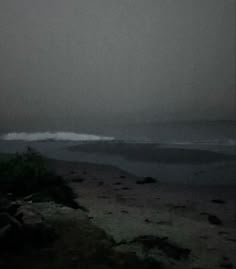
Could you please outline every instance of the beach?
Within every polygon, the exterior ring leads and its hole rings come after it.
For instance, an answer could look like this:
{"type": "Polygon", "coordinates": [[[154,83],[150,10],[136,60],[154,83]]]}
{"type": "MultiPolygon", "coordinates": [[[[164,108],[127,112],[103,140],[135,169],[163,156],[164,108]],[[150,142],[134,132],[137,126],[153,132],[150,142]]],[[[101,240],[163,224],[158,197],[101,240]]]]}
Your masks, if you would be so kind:
{"type": "MultiPolygon", "coordinates": [[[[145,261],[152,259],[164,268],[172,269],[196,269],[235,268],[236,264],[235,254],[236,248],[236,183],[235,179],[236,171],[236,158],[234,146],[209,146],[170,145],[154,143],[144,143],[117,141],[86,141],[78,143],[77,141],[1,141],[1,152],[10,154],[1,156],[10,157],[12,153],[24,151],[27,145],[37,150],[46,158],[50,169],[64,178],[76,195],[76,200],[83,210],[83,218],[87,219],[87,225],[92,225],[112,238],[112,249],[121,254],[133,253],[141,260],[145,261]]],[[[71,217],[74,218],[75,211],[71,211],[71,217]]]]}
{"type": "Polygon", "coordinates": [[[236,50],[235,25],[236,11],[236,0],[182,1],[105,0],[95,1],[60,1],[0,0],[0,206],[0,269],[212,269],[236,269],[236,50]]]}
{"type": "Polygon", "coordinates": [[[235,186],[217,186],[213,187],[184,185],[164,184],[152,178],[142,178],[138,177],[112,166],[84,163],[57,161],[52,161],[51,166],[68,181],[70,185],[77,195],[79,203],[87,209],[89,219],[97,226],[114,238],[117,250],[125,252],[134,252],[142,258],[152,257],[163,263],[168,268],[235,268],[236,264],[235,254],[236,246],[236,209],[235,186]],[[168,246],[160,244],[160,240],[168,244],[168,246]],[[145,247],[145,243],[149,243],[151,247],[145,247]],[[181,250],[186,250],[187,255],[183,252],[181,250]]]}

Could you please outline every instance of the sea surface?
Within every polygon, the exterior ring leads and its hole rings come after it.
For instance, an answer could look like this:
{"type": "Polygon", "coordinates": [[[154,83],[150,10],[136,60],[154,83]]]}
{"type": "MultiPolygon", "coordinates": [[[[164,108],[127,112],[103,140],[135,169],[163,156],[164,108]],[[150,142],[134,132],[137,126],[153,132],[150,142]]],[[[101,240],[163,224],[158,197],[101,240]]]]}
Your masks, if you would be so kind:
{"type": "Polygon", "coordinates": [[[226,185],[231,184],[236,185],[236,122],[232,121],[209,122],[153,123],[108,125],[90,128],[85,128],[75,127],[69,131],[65,130],[41,130],[37,131],[27,130],[7,130],[0,133],[0,153],[8,153],[21,152],[28,146],[33,147],[47,157],[71,161],[81,161],[105,164],[117,166],[139,176],[151,176],[157,178],[162,182],[180,184],[211,184],[226,185]]]}

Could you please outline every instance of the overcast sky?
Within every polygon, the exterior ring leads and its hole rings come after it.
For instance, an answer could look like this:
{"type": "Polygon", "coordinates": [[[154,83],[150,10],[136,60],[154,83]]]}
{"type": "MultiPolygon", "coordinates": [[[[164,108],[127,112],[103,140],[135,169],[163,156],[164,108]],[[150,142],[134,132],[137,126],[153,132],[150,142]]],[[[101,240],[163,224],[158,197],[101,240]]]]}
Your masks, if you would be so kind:
{"type": "Polygon", "coordinates": [[[2,126],[21,122],[33,124],[55,118],[61,119],[61,124],[69,119],[89,120],[102,118],[111,120],[120,117],[167,120],[198,119],[235,119],[236,103],[235,84],[235,41],[235,0],[82,0],[0,0],[0,118],[2,126]]]}

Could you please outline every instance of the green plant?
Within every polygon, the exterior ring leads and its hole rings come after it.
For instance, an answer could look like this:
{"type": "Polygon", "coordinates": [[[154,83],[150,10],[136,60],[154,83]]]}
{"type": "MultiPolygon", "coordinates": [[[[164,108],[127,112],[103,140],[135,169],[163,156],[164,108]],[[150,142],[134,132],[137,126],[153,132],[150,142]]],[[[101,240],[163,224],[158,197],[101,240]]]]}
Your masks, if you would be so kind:
{"type": "Polygon", "coordinates": [[[48,167],[46,159],[36,151],[28,147],[27,150],[21,154],[17,153],[11,158],[9,160],[0,162],[0,188],[1,192],[6,193],[11,193],[14,198],[19,198],[27,196],[32,194],[32,200],[41,201],[45,201],[52,200],[58,203],[61,203],[73,207],[78,207],[74,200],[75,196],[72,190],[66,183],[63,178],[57,175],[52,171],[48,167]]]}

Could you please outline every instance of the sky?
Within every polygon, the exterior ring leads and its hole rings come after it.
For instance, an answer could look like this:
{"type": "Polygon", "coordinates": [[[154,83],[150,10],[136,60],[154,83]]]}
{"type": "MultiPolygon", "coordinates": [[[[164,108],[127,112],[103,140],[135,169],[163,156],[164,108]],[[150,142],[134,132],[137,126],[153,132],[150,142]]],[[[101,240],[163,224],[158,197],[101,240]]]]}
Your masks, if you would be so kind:
{"type": "Polygon", "coordinates": [[[47,126],[56,122],[63,127],[65,123],[78,121],[85,122],[127,120],[135,121],[176,120],[199,120],[236,119],[236,51],[236,39],[235,0],[98,0],[0,0],[0,118],[1,128],[32,125],[47,126]]]}

